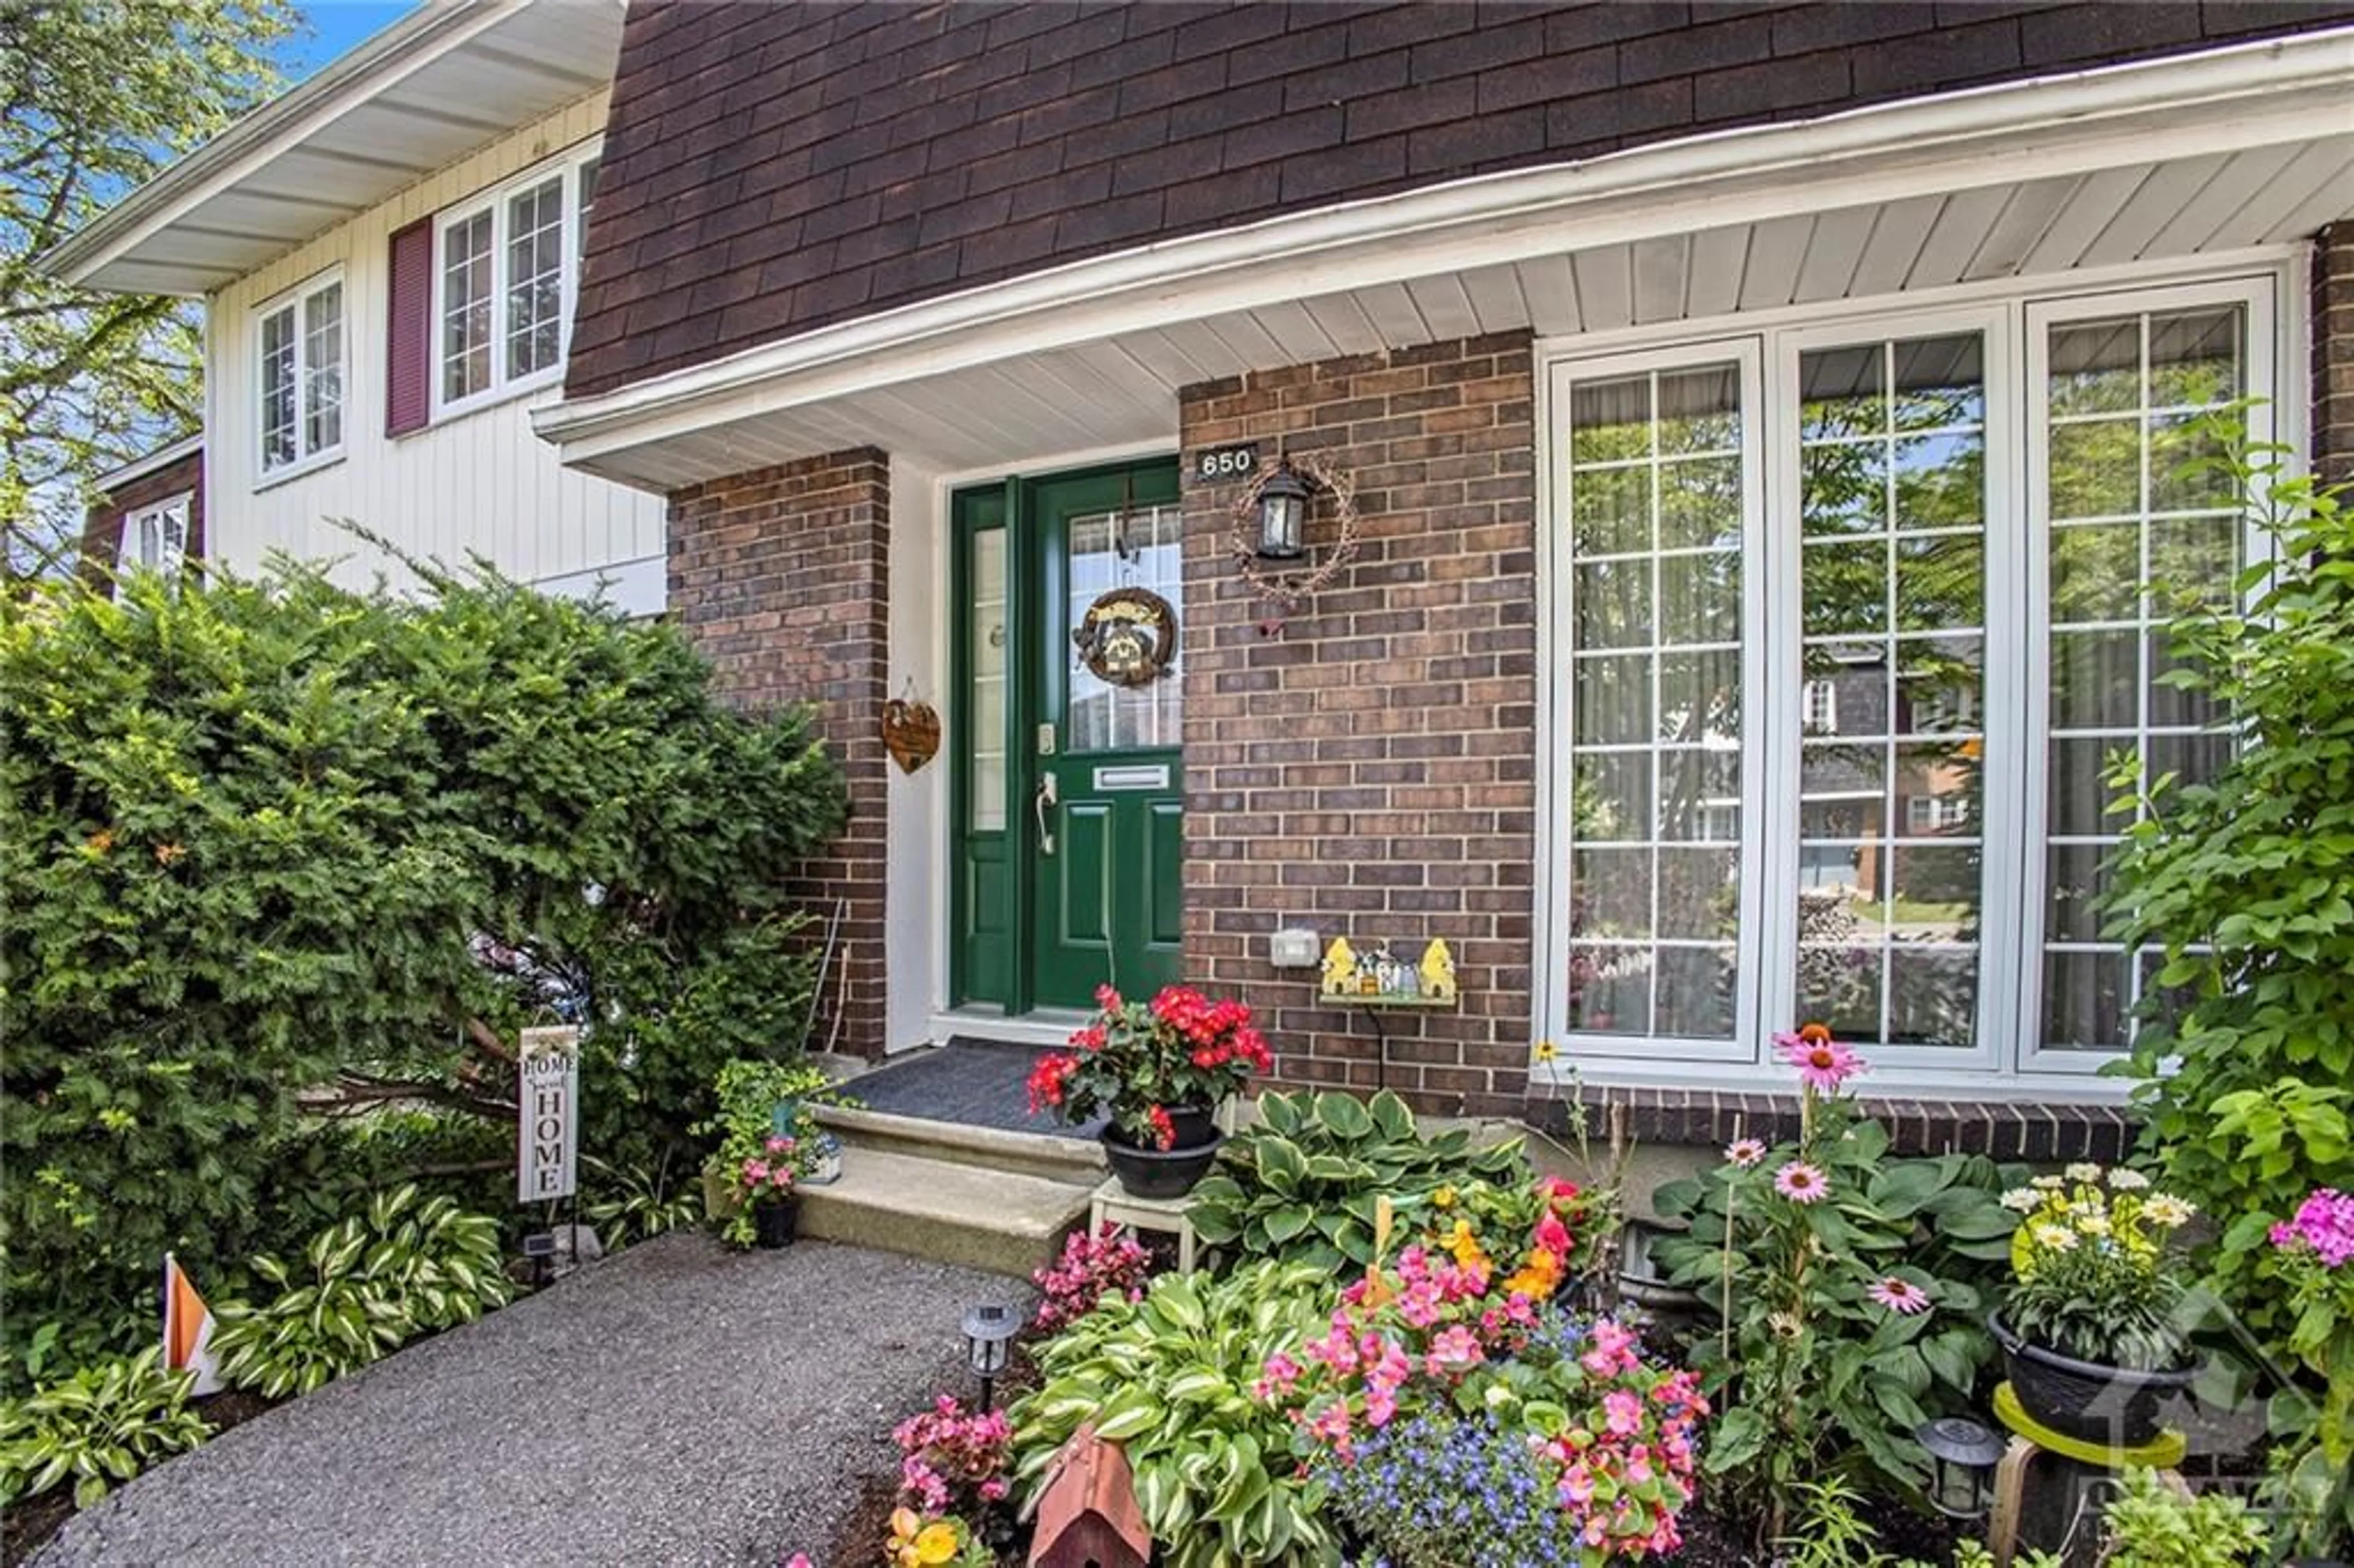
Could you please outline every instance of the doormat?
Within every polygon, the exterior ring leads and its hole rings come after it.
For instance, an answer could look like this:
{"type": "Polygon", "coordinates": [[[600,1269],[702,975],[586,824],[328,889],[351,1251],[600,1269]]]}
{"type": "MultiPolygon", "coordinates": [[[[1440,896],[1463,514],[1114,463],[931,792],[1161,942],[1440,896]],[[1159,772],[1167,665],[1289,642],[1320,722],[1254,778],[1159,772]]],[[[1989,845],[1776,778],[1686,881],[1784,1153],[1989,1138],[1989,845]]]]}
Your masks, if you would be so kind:
{"type": "Polygon", "coordinates": [[[1104,1126],[1104,1118],[1076,1126],[1062,1123],[1049,1112],[1033,1117],[1028,1108],[1026,1079],[1037,1061],[1049,1048],[982,1041],[959,1036],[943,1045],[887,1065],[847,1082],[843,1089],[869,1110],[968,1126],[1093,1139],[1104,1126]]]}

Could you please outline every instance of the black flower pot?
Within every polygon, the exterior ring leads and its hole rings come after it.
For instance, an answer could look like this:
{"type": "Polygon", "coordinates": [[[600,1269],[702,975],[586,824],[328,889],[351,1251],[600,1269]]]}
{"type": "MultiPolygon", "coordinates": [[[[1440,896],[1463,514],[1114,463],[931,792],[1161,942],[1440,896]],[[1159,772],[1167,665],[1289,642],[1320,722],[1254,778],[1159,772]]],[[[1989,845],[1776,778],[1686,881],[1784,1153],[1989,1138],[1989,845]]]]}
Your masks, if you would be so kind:
{"type": "Polygon", "coordinates": [[[1207,1106],[1175,1106],[1166,1107],[1174,1133],[1172,1149],[1186,1150],[1214,1142],[1221,1136],[1214,1120],[1214,1108],[1207,1106]]]}
{"type": "Polygon", "coordinates": [[[1212,1125],[1206,1140],[1189,1146],[1183,1142],[1184,1131],[1181,1125],[1178,1144],[1166,1151],[1131,1142],[1115,1125],[1107,1127],[1100,1136],[1108,1164],[1128,1195],[1143,1199],[1167,1200],[1183,1196],[1208,1172],[1225,1136],[1212,1125]]]}
{"type": "Polygon", "coordinates": [[[799,1201],[795,1196],[779,1202],[768,1202],[756,1206],[754,1215],[758,1245],[767,1250],[791,1245],[797,1237],[799,1201]]]}
{"type": "Polygon", "coordinates": [[[1999,1314],[1988,1314],[1988,1327],[2003,1351],[2009,1381],[2023,1412],[2031,1419],[2060,1435],[2115,1449],[2143,1446],[2158,1439],[2165,1401],[2189,1388],[2198,1375],[2195,1368],[2178,1372],[2141,1372],[2081,1361],[2026,1341],[2005,1326],[1999,1314]]]}

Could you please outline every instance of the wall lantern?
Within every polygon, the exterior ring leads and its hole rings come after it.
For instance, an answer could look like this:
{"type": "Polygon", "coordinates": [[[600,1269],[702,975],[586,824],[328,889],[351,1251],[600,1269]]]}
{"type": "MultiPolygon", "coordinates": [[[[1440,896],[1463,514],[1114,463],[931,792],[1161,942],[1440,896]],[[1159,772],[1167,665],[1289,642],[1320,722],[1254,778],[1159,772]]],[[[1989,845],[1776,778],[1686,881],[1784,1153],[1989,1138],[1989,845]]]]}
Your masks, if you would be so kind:
{"type": "Polygon", "coordinates": [[[981,1382],[981,1410],[984,1414],[991,1410],[993,1383],[1004,1370],[1010,1355],[1010,1344],[1021,1327],[1022,1318],[1013,1308],[998,1304],[982,1304],[967,1308],[962,1320],[962,1331],[966,1340],[969,1368],[981,1382]]]}
{"type": "Polygon", "coordinates": [[[1262,636],[1279,635],[1285,618],[1340,578],[1356,557],[1360,532],[1352,476],[1310,452],[1295,467],[1288,453],[1261,468],[1232,506],[1232,552],[1238,572],[1271,612],[1258,626],[1262,636]],[[1312,510],[1327,513],[1330,536],[1311,551],[1307,535],[1312,510]]]}
{"type": "Polygon", "coordinates": [[[1310,484],[1292,467],[1287,456],[1257,488],[1258,537],[1256,554],[1264,560],[1294,560],[1305,553],[1305,527],[1311,491],[1310,484]]]}
{"type": "Polygon", "coordinates": [[[1941,1417],[1928,1421],[1915,1430],[1914,1436],[1934,1460],[1929,1500],[1939,1512],[1957,1520],[1979,1520],[1988,1512],[1992,1477],[2006,1450],[2003,1442],[1994,1432],[1974,1421],[1960,1417],[1941,1417]]]}

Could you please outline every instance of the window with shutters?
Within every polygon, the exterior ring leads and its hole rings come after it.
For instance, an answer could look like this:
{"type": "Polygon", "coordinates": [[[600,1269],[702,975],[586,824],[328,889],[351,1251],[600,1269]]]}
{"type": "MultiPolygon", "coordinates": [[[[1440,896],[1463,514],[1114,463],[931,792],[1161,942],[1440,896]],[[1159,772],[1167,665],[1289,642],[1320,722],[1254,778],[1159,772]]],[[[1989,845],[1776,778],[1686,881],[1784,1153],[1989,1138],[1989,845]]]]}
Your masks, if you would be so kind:
{"type": "Polygon", "coordinates": [[[284,476],[330,460],[342,451],[345,374],[344,286],[340,273],[330,271],[267,303],[259,311],[257,341],[260,468],[265,479],[284,476]]]}
{"type": "Polygon", "coordinates": [[[597,166],[593,153],[546,164],[436,217],[434,228],[431,314],[434,363],[433,408],[436,416],[452,414],[554,381],[559,375],[597,166]]]}
{"type": "Polygon", "coordinates": [[[2017,293],[1939,308],[1798,311],[1749,332],[1562,355],[1547,368],[1553,657],[1547,677],[1560,747],[1544,858],[1543,1031],[1575,1058],[1722,1086],[1769,1077],[1772,1033],[1811,1019],[1868,1050],[1877,1070],[1949,1084],[2091,1073],[2130,1044],[2158,965],[2111,938],[2101,903],[2111,853],[2132,823],[2106,774],[2120,753],[2192,783],[2212,777],[2234,750],[2230,717],[2175,683],[2162,584],[2227,601],[2250,555],[2244,500],[2216,460],[2226,429],[2264,437],[2292,384],[2280,346],[2275,279],[2222,277],[2137,291],[2017,293]]]}

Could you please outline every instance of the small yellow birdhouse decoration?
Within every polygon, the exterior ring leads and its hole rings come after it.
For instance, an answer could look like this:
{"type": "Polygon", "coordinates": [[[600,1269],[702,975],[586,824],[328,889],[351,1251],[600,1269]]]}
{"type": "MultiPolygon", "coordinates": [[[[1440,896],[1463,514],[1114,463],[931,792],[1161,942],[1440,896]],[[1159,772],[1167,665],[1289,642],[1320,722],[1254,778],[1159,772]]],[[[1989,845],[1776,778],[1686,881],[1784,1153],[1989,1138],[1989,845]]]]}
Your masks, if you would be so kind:
{"type": "Polygon", "coordinates": [[[1426,949],[1419,965],[1421,994],[1427,1000],[1450,1001],[1456,1000],[1458,992],[1455,965],[1449,949],[1444,938],[1434,938],[1426,949]]]}
{"type": "Polygon", "coordinates": [[[1357,989],[1358,969],[1355,953],[1344,937],[1336,937],[1328,948],[1321,963],[1320,990],[1328,996],[1353,995],[1357,989]]]}

